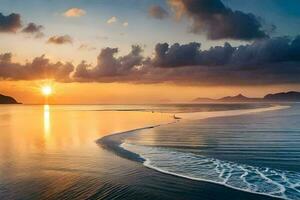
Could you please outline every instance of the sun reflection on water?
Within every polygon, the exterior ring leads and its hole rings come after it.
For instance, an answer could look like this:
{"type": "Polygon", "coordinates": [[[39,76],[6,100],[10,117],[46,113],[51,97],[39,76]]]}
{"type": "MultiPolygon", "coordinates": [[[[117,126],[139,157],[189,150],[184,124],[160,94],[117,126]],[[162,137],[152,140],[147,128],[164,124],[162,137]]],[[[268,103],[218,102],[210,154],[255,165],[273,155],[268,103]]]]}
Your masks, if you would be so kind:
{"type": "Polygon", "coordinates": [[[51,125],[50,118],[50,106],[48,105],[44,105],[44,134],[47,138],[50,134],[50,123],[51,125]]]}

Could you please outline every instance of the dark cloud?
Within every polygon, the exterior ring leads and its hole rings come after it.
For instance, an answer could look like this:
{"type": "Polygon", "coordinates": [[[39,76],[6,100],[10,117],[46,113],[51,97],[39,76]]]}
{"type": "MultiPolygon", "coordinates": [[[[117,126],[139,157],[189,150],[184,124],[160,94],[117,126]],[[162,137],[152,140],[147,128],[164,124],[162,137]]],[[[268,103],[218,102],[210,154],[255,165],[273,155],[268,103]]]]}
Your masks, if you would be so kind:
{"type": "Polygon", "coordinates": [[[22,27],[21,22],[21,16],[19,14],[13,13],[9,15],[6,16],[1,13],[0,14],[0,32],[14,33],[16,32],[22,27]]]}
{"type": "Polygon", "coordinates": [[[156,67],[172,68],[175,67],[183,67],[199,65],[223,65],[228,64],[236,48],[232,47],[229,43],[225,43],[224,46],[220,46],[212,47],[208,50],[202,51],[200,50],[201,45],[200,43],[192,42],[192,43],[181,45],[177,43],[170,46],[166,43],[160,43],[156,45],[155,50],[155,55],[152,61],[152,65],[156,67]]]}
{"type": "MultiPolygon", "coordinates": [[[[249,40],[253,40],[258,39],[265,38],[269,37],[267,32],[264,28],[261,20],[252,13],[245,13],[241,11],[235,11],[227,7],[223,4],[221,0],[169,0],[169,3],[179,16],[185,15],[189,17],[192,21],[192,25],[191,30],[194,33],[205,33],[209,39],[215,40],[222,39],[249,40]]],[[[272,26],[273,30],[276,27],[272,26]]]]}
{"type": "Polygon", "coordinates": [[[42,29],[45,28],[41,25],[38,25],[34,23],[29,23],[27,26],[22,29],[22,32],[32,34],[37,38],[40,38],[44,36],[43,31],[42,33],[42,29]]]}
{"type": "Polygon", "coordinates": [[[141,47],[135,46],[132,50],[132,52],[125,56],[116,58],[114,55],[119,51],[113,48],[107,48],[102,50],[98,58],[98,64],[93,66],[82,63],[77,67],[74,78],[78,81],[117,82],[151,83],[166,82],[173,82],[177,84],[225,85],[238,85],[242,84],[247,85],[300,83],[300,36],[295,38],[281,37],[256,41],[251,44],[234,47],[227,43],[222,46],[216,46],[206,50],[201,50],[201,43],[177,44],[170,45],[166,43],[160,43],[156,45],[153,59],[141,56],[141,47]]]}
{"type": "Polygon", "coordinates": [[[199,52],[200,44],[198,43],[191,43],[183,45],[179,45],[178,43],[174,43],[176,44],[170,46],[166,43],[160,43],[156,45],[155,50],[155,56],[153,60],[152,61],[153,65],[161,67],[176,67],[186,65],[195,65],[199,56],[199,52]]]}
{"type": "Polygon", "coordinates": [[[6,16],[1,13],[0,14],[0,32],[13,33],[17,33],[20,29],[22,33],[33,34],[35,38],[40,38],[44,36],[42,29],[45,28],[41,25],[38,25],[32,22],[27,24],[27,26],[23,27],[22,28],[21,15],[19,14],[13,13],[9,15],[6,16]]]}
{"type": "Polygon", "coordinates": [[[29,33],[33,33],[40,32],[43,28],[43,26],[41,25],[37,25],[34,23],[30,23],[24,28],[23,28],[22,32],[29,33]]]}
{"type": "Polygon", "coordinates": [[[48,39],[47,43],[55,44],[59,45],[66,44],[71,44],[73,43],[73,39],[68,35],[64,35],[62,36],[53,36],[48,39]]]}
{"type": "Polygon", "coordinates": [[[133,45],[131,51],[128,55],[118,57],[114,56],[118,53],[118,48],[108,48],[102,49],[97,59],[97,65],[94,67],[92,67],[83,61],[76,69],[74,76],[75,79],[81,81],[103,81],[102,78],[107,80],[111,78],[114,80],[114,77],[119,77],[119,76],[123,77],[130,76],[137,71],[138,71],[138,67],[142,65],[143,57],[141,54],[143,49],[139,46],[133,45]]]}
{"type": "Polygon", "coordinates": [[[70,63],[61,63],[63,62],[52,63],[43,56],[35,58],[33,61],[25,64],[13,63],[11,59],[11,54],[4,54],[0,55],[0,77],[6,79],[24,80],[50,78],[51,77],[59,81],[84,82],[123,82],[146,83],[153,83],[170,82],[178,84],[203,85],[256,85],[279,84],[300,84],[300,35],[295,38],[281,37],[259,40],[250,44],[234,47],[227,43],[221,46],[216,46],[206,50],[201,50],[201,43],[177,44],[170,45],[166,43],[160,43],[156,45],[154,54],[151,58],[143,56],[143,51],[141,47],[136,45],[132,47],[131,51],[126,56],[118,56],[118,48],[106,48],[102,49],[97,59],[97,65],[92,65],[83,61],[76,68],[70,63]]]}
{"type": "Polygon", "coordinates": [[[280,37],[256,41],[251,44],[238,46],[239,47],[233,47],[227,42],[222,46],[211,47],[209,50],[200,50],[201,43],[192,43],[181,45],[176,43],[170,46],[166,43],[160,43],[156,45],[154,58],[151,60],[154,67],[165,67],[172,68],[176,67],[199,66],[221,66],[225,65],[234,66],[255,66],[259,67],[260,65],[296,61],[300,61],[300,36],[293,39],[289,37],[280,37]]]}
{"type": "Polygon", "coordinates": [[[167,18],[169,15],[169,14],[165,9],[158,5],[154,5],[150,7],[148,11],[149,16],[153,17],[154,18],[162,20],[163,19],[167,18]]]}
{"type": "Polygon", "coordinates": [[[0,54],[0,78],[4,79],[13,80],[25,80],[46,79],[51,78],[60,81],[64,82],[66,81],[70,81],[70,75],[73,70],[74,72],[74,66],[70,63],[64,63],[60,62],[52,63],[44,55],[39,57],[34,58],[32,62],[29,62],[25,64],[16,63],[12,62],[12,53],[6,53],[4,54],[0,54]]]}

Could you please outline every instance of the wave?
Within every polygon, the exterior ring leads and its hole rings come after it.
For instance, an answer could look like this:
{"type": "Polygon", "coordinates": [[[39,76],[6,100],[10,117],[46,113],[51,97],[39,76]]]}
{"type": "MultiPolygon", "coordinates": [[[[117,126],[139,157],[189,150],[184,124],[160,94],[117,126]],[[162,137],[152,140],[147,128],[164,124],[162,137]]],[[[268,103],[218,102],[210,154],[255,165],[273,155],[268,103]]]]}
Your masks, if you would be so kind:
{"type": "MultiPolygon", "coordinates": [[[[280,198],[293,200],[300,199],[300,174],[296,172],[284,171],[267,168],[262,168],[225,161],[207,157],[193,153],[189,153],[172,148],[143,146],[130,144],[123,141],[130,135],[136,134],[141,131],[147,129],[155,128],[161,125],[150,126],[105,136],[97,141],[102,146],[122,157],[140,162],[145,166],[160,172],[185,178],[194,180],[210,182],[223,185],[238,190],[280,198]]],[[[184,120],[192,120],[219,117],[233,116],[257,113],[277,110],[289,108],[291,106],[271,106],[273,107],[251,109],[223,111],[205,112],[181,113],[177,115],[184,120]]],[[[171,123],[179,122],[181,120],[177,120],[171,123]]]]}
{"type": "Polygon", "coordinates": [[[160,172],[189,179],[193,180],[210,182],[223,185],[238,190],[280,198],[286,199],[295,200],[300,198],[300,173],[296,172],[279,170],[268,168],[264,168],[241,164],[207,157],[193,153],[189,153],[171,148],[142,146],[125,143],[121,143],[121,147],[127,150],[138,154],[146,160],[142,163],[147,167],[156,170],[160,172]]]}

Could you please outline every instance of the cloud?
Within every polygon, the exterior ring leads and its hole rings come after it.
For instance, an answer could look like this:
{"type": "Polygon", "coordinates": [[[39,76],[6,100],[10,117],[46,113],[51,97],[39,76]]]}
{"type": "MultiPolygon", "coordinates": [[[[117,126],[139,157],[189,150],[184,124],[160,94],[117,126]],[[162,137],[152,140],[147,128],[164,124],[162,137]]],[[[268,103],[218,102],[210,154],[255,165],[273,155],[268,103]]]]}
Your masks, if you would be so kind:
{"type": "Polygon", "coordinates": [[[6,16],[1,13],[0,14],[0,32],[12,33],[16,33],[22,26],[21,21],[21,16],[19,14],[13,13],[9,15],[6,16]]]}
{"type": "Polygon", "coordinates": [[[94,47],[87,44],[81,44],[78,49],[81,50],[92,51],[98,49],[94,47]]]}
{"type": "Polygon", "coordinates": [[[191,66],[199,67],[204,66],[235,66],[245,68],[250,66],[259,68],[263,65],[277,63],[292,62],[296,62],[300,61],[300,36],[295,37],[297,38],[292,39],[288,37],[278,37],[270,39],[260,40],[247,45],[241,45],[237,47],[233,47],[227,42],[222,46],[216,46],[206,50],[200,50],[201,43],[192,43],[181,45],[177,43],[170,45],[166,43],[158,43],[155,48],[155,56],[151,59],[151,63],[154,67],[167,68],[176,68],[191,66]]]}
{"type": "Polygon", "coordinates": [[[165,43],[156,44],[154,57],[150,58],[142,56],[142,49],[138,46],[134,46],[129,54],[123,57],[115,57],[119,49],[113,48],[107,48],[102,50],[98,58],[98,64],[93,66],[83,63],[77,67],[73,81],[100,82],[123,82],[146,83],[151,83],[172,82],[177,84],[206,85],[254,85],[285,84],[300,83],[300,36],[294,38],[280,37],[256,41],[250,44],[234,47],[227,43],[222,46],[216,46],[206,50],[201,50],[201,44],[196,42],[182,45],[176,43],[172,45],[165,43]]]}
{"type": "MultiPolygon", "coordinates": [[[[108,24],[112,24],[117,22],[120,20],[115,16],[113,16],[107,20],[106,23],[108,24]]],[[[130,24],[126,21],[125,21],[121,24],[123,27],[126,27],[130,24]]]]}
{"type": "Polygon", "coordinates": [[[166,67],[177,67],[189,65],[195,65],[199,56],[199,53],[200,43],[197,43],[193,42],[195,43],[191,43],[184,45],[180,45],[177,43],[169,47],[169,44],[165,43],[160,43],[156,45],[155,50],[155,56],[152,61],[153,66],[166,67]]]}
{"type": "Polygon", "coordinates": [[[169,13],[162,7],[158,5],[154,5],[150,7],[148,11],[149,16],[153,17],[153,18],[161,20],[167,18],[169,15],[169,13]]]}
{"type": "Polygon", "coordinates": [[[25,80],[46,79],[51,78],[57,81],[65,82],[70,80],[70,73],[74,70],[74,66],[70,63],[64,63],[60,62],[52,63],[44,55],[39,57],[34,58],[32,62],[28,62],[25,64],[16,63],[12,62],[12,53],[6,53],[4,54],[0,54],[0,78],[10,80],[25,80]]]}
{"type": "Polygon", "coordinates": [[[81,17],[85,15],[86,15],[86,11],[82,9],[78,8],[71,8],[67,10],[62,14],[66,17],[71,17],[69,18],[74,17],[81,17]]]}
{"type": "Polygon", "coordinates": [[[118,21],[117,17],[113,16],[111,18],[107,20],[107,24],[117,23],[116,22],[118,21]]]}
{"type": "Polygon", "coordinates": [[[186,16],[192,21],[191,30],[192,32],[198,34],[206,34],[208,39],[217,40],[221,39],[248,40],[252,40],[265,38],[269,37],[267,32],[264,28],[262,22],[258,17],[251,13],[245,13],[241,11],[235,11],[227,7],[223,4],[221,0],[168,0],[170,5],[180,18],[182,16],[186,16]]]}
{"type": "Polygon", "coordinates": [[[144,57],[142,47],[134,44],[128,54],[121,56],[118,49],[109,47],[102,49],[97,58],[97,65],[92,65],[83,61],[76,67],[69,63],[58,62],[52,63],[43,56],[35,58],[33,61],[25,64],[15,63],[11,61],[11,53],[0,55],[0,78],[5,79],[21,80],[40,79],[52,77],[57,81],[80,82],[110,82],[143,83],[155,83],[170,82],[178,84],[201,85],[249,85],[300,84],[300,35],[294,38],[290,37],[284,37],[268,38],[252,42],[251,44],[234,47],[228,43],[221,46],[216,46],[206,50],[201,50],[201,44],[196,42],[185,44],[178,44],[158,43],[155,47],[153,57],[144,57]]]}
{"type": "Polygon", "coordinates": [[[34,34],[36,38],[40,38],[44,36],[43,31],[42,33],[42,29],[43,29],[45,28],[41,25],[38,25],[34,23],[29,23],[27,26],[22,29],[22,31],[23,33],[34,34]]]}
{"type": "Polygon", "coordinates": [[[142,64],[143,58],[142,54],[142,49],[140,46],[134,45],[131,50],[130,53],[124,56],[116,57],[116,55],[118,52],[118,48],[106,48],[102,49],[97,59],[97,65],[93,67],[83,62],[76,68],[74,75],[74,79],[80,81],[102,81],[103,78],[110,82],[110,79],[114,80],[114,78],[121,76],[125,77],[129,76],[136,71],[138,71],[138,67],[142,64]]]}
{"type": "Polygon", "coordinates": [[[68,35],[64,35],[62,36],[53,36],[48,39],[47,43],[55,44],[59,45],[66,44],[71,44],[73,43],[73,39],[68,35]]]}
{"type": "MultiPolygon", "coordinates": [[[[229,61],[232,61],[233,53],[237,53],[239,48],[232,47],[229,43],[225,43],[224,46],[220,46],[212,47],[208,50],[203,51],[200,49],[201,45],[200,43],[192,42],[192,43],[181,45],[177,43],[170,45],[166,43],[158,43],[155,48],[155,55],[152,60],[152,65],[156,67],[167,68],[181,67],[192,66],[208,66],[223,65],[230,64],[229,61]]],[[[245,46],[241,46],[242,49],[245,46]]]]}
{"type": "Polygon", "coordinates": [[[35,38],[40,38],[44,36],[42,29],[45,28],[41,25],[38,25],[32,22],[27,24],[27,26],[23,27],[22,24],[21,15],[19,14],[13,13],[9,15],[6,16],[1,13],[0,14],[0,32],[9,33],[15,33],[19,32],[20,29],[22,29],[21,32],[29,34],[33,34],[35,38]]]}

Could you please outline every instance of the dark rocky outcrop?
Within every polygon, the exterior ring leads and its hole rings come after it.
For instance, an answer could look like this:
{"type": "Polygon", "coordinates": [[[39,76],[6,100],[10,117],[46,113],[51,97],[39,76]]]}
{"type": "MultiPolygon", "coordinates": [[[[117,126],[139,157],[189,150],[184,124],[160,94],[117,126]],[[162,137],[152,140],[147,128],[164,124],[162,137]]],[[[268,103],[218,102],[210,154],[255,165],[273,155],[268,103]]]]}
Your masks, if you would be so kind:
{"type": "Polygon", "coordinates": [[[13,97],[7,96],[0,94],[0,104],[18,104],[20,103],[16,101],[13,97]]]}
{"type": "Polygon", "coordinates": [[[300,92],[292,91],[288,92],[285,92],[287,93],[281,92],[282,93],[269,94],[264,97],[264,100],[271,101],[279,101],[296,102],[300,102],[300,92]]]}

